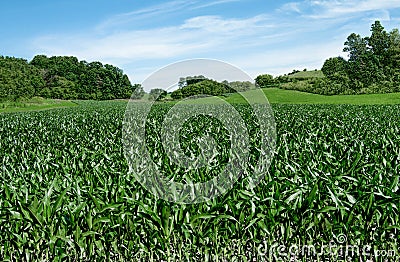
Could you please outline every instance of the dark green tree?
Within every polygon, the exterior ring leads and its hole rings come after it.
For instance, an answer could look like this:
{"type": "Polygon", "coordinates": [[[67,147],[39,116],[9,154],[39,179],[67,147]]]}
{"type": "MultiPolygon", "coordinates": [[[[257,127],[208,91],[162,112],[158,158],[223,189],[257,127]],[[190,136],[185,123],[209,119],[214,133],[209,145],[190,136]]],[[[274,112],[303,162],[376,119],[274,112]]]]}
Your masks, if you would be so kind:
{"type": "Polygon", "coordinates": [[[30,98],[37,95],[44,88],[45,84],[41,74],[40,70],[28,64],[27,60],[18,58],[10,57],[6,57],[0,56],[0,100],[17,100],[23,98],[30,98]]]}
{"type": "Polygon", "coordinates": [[[272,75],[268,74],[264,74],[256,77],[255,82],[256,86],[262,88],[270,87],[274,86],[276,82],[275,81],[272,75]]]}
{"type": "Polygon", "coordinates": [[[389,34],[385,31],[383,26],[381,25],[380,21],[375,21],[375,22],[371,27],[371,32],[372,32],[370,37],[366,38],[369,46],[370,47],[373,54],[381,59],[384,59],[386,55],[387,51],[389,47],[389,34]]]}
{"type": "Polygon", "coordinates": [[[212,80],[208,79],[200,81],[199,81],[185,86],[172,92],[171,94],[171,98],[176,99],[187,98],[187,97],[203,95],[218,96],[223,94],[236,92],[235,90],[228,85],[212,80]]]}
{"type": "Polygon", "coordinates": [[[386,59],[387,64],[385,68],[386,74],[390,76],[392,81],[395,83],[395,87],[400,85],[400,36],[399,29],[395,29],[390,32],[388,37],[389,39],[389,45],[387,51],[387,61],[386,59]]]}
{"type": "Polygon", "coordinates": [[[154,88],[156,89],[152,89],[149,94],[149,99],[152,100],[159,101],[163,99],[167,96],[167,92],[165,90],[158,88],[154,88]]]}
{"type": "Polygon", "coordinates": [[[76,97],[80,99],[89,99],[106,100],[120,98],[130,98],[137,87],[132,86],[127,75],[126,76],[120,68],[107,64],[103,65],[102,63],[97,61],[93,62],[79,61],[76,57],[70,56],[54,56],[49,58],[43,55],[37,55],[32,60],[30,64],[41,70],[42,76],[46,83],[46,90],[42,91],[44,96],[49,95],[54,98],[61,97],[50,90],[57,88],[59,94],[61,91],[66,93],[65,97],[76,97]],[[66,86],[65,84],[61,85],[55,85],[54,82],[60,79],[64,81],[71,81],[73,85],[66,86]]]}
{"type": "Polygon", "coordinates": [[[139,99],[143,98],[143,97],[145,93],[145,92],[141,84],[135,84],[133,85],[133,89],[134,89],[132,94],[131,95],[131,99],[139,99]]]}
{"type": "Polygon", "coordinates": [[[184,97],[183,96],[181,89],[178,89],[174,91],[171,93],[171,98],[175,100],[178,100],[184,97]]]}
{"type": "Polygon", "coordinates": [[[334,58],[330,58],[325,61],[323,66],[321,70],[326,77],[330,79],[333,79],[336,74],[347,74],[346,70],[346,66],[347,62],[344,58],[340,57],[332,57],[334,58]]]}
{"type": "Polygon", "coordinates": [[[207,78],[202,75],[198,75],[200,76],[190,76],[186,77],[186,85],[190,85],[195,84],[201,82],[205,80],[207,80],[207,78]]]}
{"type": "Polygon", "coordinates": [[[344,42],[345,48],[344,46],[343,52],[348,52],[349,54],[349,60],[350,62],[354,62],[358,61],[367,53],[368,49],[367,45],[368,43],[366,38],[362,38],[359,34],[351,33],[353,34],[349,35],[345,43],[344,42]]]}
{"type": "Polygon", "coordinates": [[[222,83],[236,90],[237,91],[241,92],[256,88],[255,87],[255,85],[249,81],[237,81],[229,82],[227,81],[222,83]]]}

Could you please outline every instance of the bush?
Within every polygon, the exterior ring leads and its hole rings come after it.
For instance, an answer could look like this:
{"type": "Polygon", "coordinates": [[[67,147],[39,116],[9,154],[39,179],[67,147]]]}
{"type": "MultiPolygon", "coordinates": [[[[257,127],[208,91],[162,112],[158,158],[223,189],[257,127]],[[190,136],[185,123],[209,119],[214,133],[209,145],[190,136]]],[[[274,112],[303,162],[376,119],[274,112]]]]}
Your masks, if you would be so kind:
{"type": "Polygon", "coordinates": [[[229,86],[225,84],[220,83],[216,81],[207,79],[197,83],[188,85],[181,88],[171,93],[171,97],[174,99],[179,99],[193,96],[204,95],[218,96],[222,95],[226,93],[235,93],[236,91],[229,86]]]}
{"type": "Polygon", "coordinates": [[[256,77],[255,82],[256,86],[262,88],[272,87],[275,86],[276,82],[273,77],[273,76],[268,74],[264,74],[256,77]]]}

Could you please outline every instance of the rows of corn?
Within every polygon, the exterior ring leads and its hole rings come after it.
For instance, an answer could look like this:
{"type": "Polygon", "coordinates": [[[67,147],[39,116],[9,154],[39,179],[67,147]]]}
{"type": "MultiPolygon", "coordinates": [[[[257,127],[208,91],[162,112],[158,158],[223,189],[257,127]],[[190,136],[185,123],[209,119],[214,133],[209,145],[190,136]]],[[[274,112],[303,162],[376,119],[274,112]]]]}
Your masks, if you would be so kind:
{"type": "MultiPolygon", "coordinates": [[[[350,256],[351,260],[380,260],[375,250],[394,251],[388,261],[399,259],[400,205],[400,106],[273,105],[277,130],[276,152],[268,171],[257,187],[250,189],[243,178],[228,193],[203,203],[184,205],[157,199],[137,182],[129,169],[123,153],[122,128],[126,102],[81,102],[79,107],[24,113],[0,114],[0,261],[104,261],[210,261],[317,260],[326,261],[340,259],[343,254],[326,255],[284,254],[272,248],[277,246],[310,245],[320,246],[345,244],[371,247],[369,253],[350,256]]],[[[157,127],[147,132],[150,153],[157,154],[157,127]]],[[[200,117],[185,125],[193,137],[193,129],[202,132],[196,125],[214,124],[200,117]]],[[[230,157],[223,153],[229,145],[222,131],[218,140],[222,143],[219,160],[222,164],[230,157]]],[[[257,125],[248,120],[253,149],[257,149],[257,125]]],[[[169,105],[156,105],[152,112],[153,116],[161,119],[169,105]]],[[[200,149],[191,141],[181,141],[187,152],[194,152],[200,149]]],[[[237,106],[244,118],[252,118],[251,111],[237,106]]],[[[257,150],[253,150],[251,161],[257,161],[257,150]]],[[[203,181],[206,177],[194,175],[193,180],[203,181]]]]}

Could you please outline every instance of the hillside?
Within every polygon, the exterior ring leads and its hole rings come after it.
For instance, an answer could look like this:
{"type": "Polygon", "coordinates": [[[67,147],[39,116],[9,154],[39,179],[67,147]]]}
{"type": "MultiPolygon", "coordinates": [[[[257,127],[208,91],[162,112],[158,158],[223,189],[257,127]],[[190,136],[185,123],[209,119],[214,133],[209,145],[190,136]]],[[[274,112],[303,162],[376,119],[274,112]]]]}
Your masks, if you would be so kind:
{"type": "Polygon", "coordinates": [[[324,76],[323,72],[320,70],[313,70],[311,71],[302,71],[292,74],[287,77],[290,79],[302,79],[319,78],[323,78],[324,76]]]}
{"type": "MultiPolygon", "coordinates": [[[[285,90],[277,88],[264,88],[262,89],[270,104],[337,104],[360,105],[396,104],[400,104],[400,93],[357,95],[336,95],[328,96],[297,91],[291,90],[285,90]]],[[[229,95],[228,97],[220,97],[223,99],[232,104],[242,103],[246,103],[246,102],[239,93],[229,95]]],[[[188,101],[185,103],[204,104],[212,104],[216,103],[216,99],[206,97],[188,101]]],[[[247,97],[253,100],[256,100],[259,93],[254,90],[246,91],[247,97]]]]}

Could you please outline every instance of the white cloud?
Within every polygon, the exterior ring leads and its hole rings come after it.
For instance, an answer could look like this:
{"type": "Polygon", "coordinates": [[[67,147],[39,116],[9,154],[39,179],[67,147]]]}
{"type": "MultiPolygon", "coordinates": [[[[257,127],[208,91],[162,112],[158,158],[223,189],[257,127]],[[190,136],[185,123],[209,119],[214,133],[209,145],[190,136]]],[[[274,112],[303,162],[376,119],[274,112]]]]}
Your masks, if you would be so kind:
{"type": "MultiPolygon", "coordinates": [[[[322,0],[318,1],[312,0],[304,0],[302,1],[290,2],[283,5],[278,11],[285,12],[292,12],[304,15],[306,17],[317,19],[324,19],[344,17],[344,16],[348,17],[361,16],[366,12],[381,11],[387,10],[389,9],[400,8],[400,1],[396,0],[355,0],[351,1],[345,0],[322,0]]],[[[386,15],[385,19],[389,19],[386,15]]]]}
{"type": "Polygon", "coordinates": [[[313,2],[306,1],[302,3],[308,3],[310,8],[314,8],[314,14],[310,15],[310,17],[318,19],[323,18],[333,18],[341,16],[357,15],[361,15],[363,13],[373,11],[389,9],[398,8],[400,7],[400,1],[396,0],[381,0],[383,1],[369,0],[346,1],[340,0],[342,1],[311,1],[313,2]]]}
{"type": "Polygon", "coordinates": [[[201,40],[196,35],[190,32],[179,32],[179,28],[171,27],[169,28],[154,29],[145,31],[131,31],[111,34],[104,37],[95,35],[87,36],[78,35],[72,36],[65,36],[59,35],[42,37],[35,40],[34,44],[43,52],[54,55],[69,53],[91,60],[96,59],[111,59],[109,58],[132,60],[145,59],[164,58],[171,57],[195,51],[199,49],[208,48],[211,43],[207,43],[203,41],[191,41],[195,39],[201,40]]]}
{"type": "Polygon", "coordinates": [[[301,6],[300,8],[301,3],[299,2],[290,2],[285,4],[280,8],[279,9],[280,11],[289,12],[293,12],[299,13],[303,12],[301,10],[301,6]]]}
{"type": "Polygon", "coordinates": [[[36,53],[43,53],[49,55],[73,55],[89,61],[98,60],[114,64],[122,68],[129,74],[132,81],[139,82],[159,67],[172,62],[192,58],[214,58],[230,62],[244,69],[253,77],[261,73],[283,74],[295,69],[310,68],[308,69],[320,68],[326,58],[341,54],[343,43],[348,34],[363,28],[367,31],[368,25],[359,19],[391,19],[389,9],[400,6],[400,1],[325,1],[310,1],[292,2],[284,5],[278,10],[243,18],[229,18],[213,15],[195,16],[168,26],[161,26],[140,30],[136,27],[117,31],[112,28],[120,23],[126,23],[131,26],[137,25],[129,19],[148,18],[183,8],[194,8],[227,3],[237,0],[205,1],[183,1],[178,0],[116,16],[102,23],[91,32],[83,34],[61,34],[38,37],[32,42],[36,53]],[[320,19],[317,23],[315,18],[333,18],[331,19],[320,19]],[[296,12],[289,16],[284,12],[296,12]],[[350,19],[357,16],[357,22],[350,19]]]}
{"type": "Polygon", "coordinates": [[[138,68],[130,69],[129,65],[140,65],[143,61],[178,60],[196,57],[213,57],[226,54],[238,48],[263,45],[263,41],[258,42],[256,38],[260,35],[274,35],[267,32],[268,28],[273,28],[267,22],[265,16],[258,16],[241,19],[224,19],[218,16],[202,16],[190,18],[179,25],[145,30],[134,30],[104,34],[95,33],[68,35],[49,35],[36,38],[32,43],[37,53],[43,53],[49,55],[73,55],[88,61],[98,60],[116,65],[135,74],[130,76],[131,80],[142,81],[152,70],[138,68]]]}
{"type": "Polygon", "coordinates": [[[197,9],[209,7],[217,5],[230,3],[234,2],[238,2],[241,0],[221,0],[217,1],[211,1],[211,2],[199,5],[191,9],[197,9]]]}
{"type": "Polygon", "coordinates": [[[241,1],[239,0],[222,0],[216,1],[210,0],[206,1],[202,0],[174,0],[144,8],[135,10],[130,12],[115,15],[104,21],[97,26],[97,30],[101,32],[108,29],[137,21],[142,21],[144,20],[162,16],[169,13],[171,14],[179,11],[190,10],[202,9],[218,5],[226,4],[241,1]]]}
{"type": "Polygon", "coordinates": [[[196,17],[186,20],[184,24],[179,28],[184,29],[198,29],[207,31],[212,33],[231,34],[238,34],[236,33],[245,34],[250,33],[255,29],[259,30],[263,27],[274,27],[264,23],[266,20],[266,16],[262,15],[259,15],[248,19],[224,19],[218,16],[202,16],[196,17]]]}
{"type": "Polygon", "coordinates": [[[327,58],[338,56],[346,56],[341,51],[343,47],[343,42],[341,39],[337,39],[328,43],[321,44],[320,42],[316,43],[288,48],[279,48],[277,47],[271,50],[266,50],[265,52],[261,52],[249,54],[243,57],[238,57],[229,61],[245,69],[247,73],[253,77],[255,77],[260,74],[267,73],[273,74],[275,76],[290,72],[294,69],[301,70],[305,68],[309,70],[320,69],[327,58]]]}
{"type": "Polygon", "coordinates": [[[136,10],[129,12],[116,15],[113,16],[99,24],[96,29],[99,31],[103,31],[114,27],[118,27],[124,24],[127,24],[132,22],[137,21],[143,20],[162,15],[168,13],[172,13],[187,8],[197,2],[192,0],[176,0],[174,1],[170,1],[160,4],[136,10]]]}
{"type": "Polygon", "coordinates": [[[264,20],[263,16],[258,16],[247,19],[223,19],[217,16],[201,16],[186,20],[182,25],[145,30],[136,30],[121,32],[111,33],[105,36],[95,34],[79,35],[57,35],[40,37],[34,40],[34,45],[42,52],[53,55],[70,54],[89,60],[98,59],[106,60],[113,59],[120,59],[133,61],[143,59],[154,59],[167,58],[205,52],[212,50],[227,49],[221,46],[229,40],[228,38],[239,38],[249,34],[254,34],[253,30],[263,30],[262,26],[258,24],[264,20]]]}
{"type": "Polygon", "coordinates": [[[188,19],[180,25],[146,30],[135,30],[115,33],[111,33],[105,36],[93,34],[85,35],[58,35],[41,37],[35,40],[34,44],[40,52],[50,55],[73,55],[89,61],[98,60],[115,64],[134,74],[135,78],[131,75],[131,80],[142,80],[153,70],[129,67],[140,65],[142,61],[178,60],[196,57],[209,57],[229,61],[232,57],[240,56],[234,63],[248,69],[250,73],[258,72],[262,66],[265,70],[280,73],[282,68],[292,67],[296,64],[304,64],[309,57],[315,57],[315,52],[308,50],[304,52],[304,47],[289,48],[283,47],[278,43],[289,43],[293,41],[297,41],[296,37],[310,30],[316,30],[313,24],[304,23],[300,28],[296,22],[281,20],[280,27],[272,22],[276,18],[263,15],[258,15],[253,17],[240,19],[225,19],[219,16],[201,16],[188,19]],[[262,54],[267,50],[267,55],[262,54]]]}

